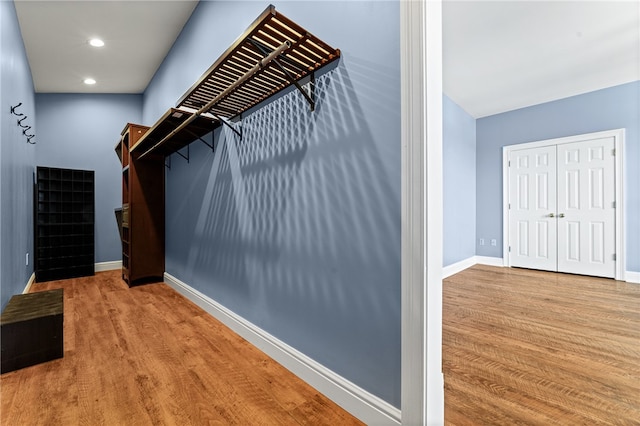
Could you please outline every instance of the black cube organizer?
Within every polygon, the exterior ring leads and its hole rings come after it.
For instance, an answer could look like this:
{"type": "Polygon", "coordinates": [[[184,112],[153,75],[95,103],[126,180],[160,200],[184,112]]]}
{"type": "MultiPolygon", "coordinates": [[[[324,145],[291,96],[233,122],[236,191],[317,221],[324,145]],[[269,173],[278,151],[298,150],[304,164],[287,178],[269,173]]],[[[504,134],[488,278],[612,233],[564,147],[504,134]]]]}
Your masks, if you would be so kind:
{"type": "Polygon", "coordinates": [[[37,180],[35,190],[35,273],[37,282],[94,275],[95,264],[94,245],[94,171],[37,167],[36,174],[37,180]]]}
{"type": "Polygon", "coordinates": [[[63,357],[63,288],[47,291],[12,296],[2,313],[0,321],[1,345],[1,374],[47,361],[63,357]]]}

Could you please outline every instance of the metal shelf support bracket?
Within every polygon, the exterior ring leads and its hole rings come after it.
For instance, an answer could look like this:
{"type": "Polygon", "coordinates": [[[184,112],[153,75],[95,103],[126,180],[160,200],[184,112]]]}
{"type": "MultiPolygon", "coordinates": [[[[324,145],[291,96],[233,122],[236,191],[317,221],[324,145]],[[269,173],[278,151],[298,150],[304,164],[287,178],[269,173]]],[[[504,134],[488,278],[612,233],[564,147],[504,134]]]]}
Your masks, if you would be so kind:
{"type": "Polygon", "coordinates": [[[182,152],[181,154],[180,150],[176,151],[175,152],[187,161],[188,164],[190,161],[190,145],[187,145],[187,153],[186,157],[182,152]]]}
{"type": "MultiPolygon", "coordinates": [[[[193,132],[187,129],[185,129],[185,131],[203,143],[210,148],[211,148],[212,152],[214,152],[214,144],[210,144],[201,137],[197,135],[193,132]]],[[[187,147],[189,146],[188,144],[187,147]]]]}
{"type": "MultiPolygon", "coordinates": [[[[310,94],[308,94],[295,78],[290,73],[280,62],[279,57],[284,56],[281,52],[278,56],[273,58],[273,61],[280,69],[286,76],[289,81],[295,86],[304,97],[310,105],[310,110],[313,111],[315,110],[315,101],[314,88],[315,84],[313,76],[313,72],[311,75],[310,94]]],[[[259,43],[252,39],[249,39],[252,45],[256,47],[262,54],[266,56],[272,53],[268,51],[259,43]]]]}
{"type": "Polygon", "coordinates": [[[217,116],[218,115],[213,114],[222,124],[226,126],[230,129],[242,140],[242,134],[241,130],[239,131],[232,126],[229,122],[221,117],[217,116]]]}

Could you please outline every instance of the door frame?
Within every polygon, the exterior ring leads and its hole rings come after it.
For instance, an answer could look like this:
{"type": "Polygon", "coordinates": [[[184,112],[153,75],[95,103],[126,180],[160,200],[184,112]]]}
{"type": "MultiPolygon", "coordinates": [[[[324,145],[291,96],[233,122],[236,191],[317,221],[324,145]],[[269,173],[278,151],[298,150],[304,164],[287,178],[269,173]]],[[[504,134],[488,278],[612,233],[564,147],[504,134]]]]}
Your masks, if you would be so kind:
{"type": "Polygon", "coordinates": [[[590,139],[613,137],[615,149],[615,197],[616,201],[615,224],[615,244],[616,256],[615,279],[625,281],[626,262],[625,243],[625,231],[624,178],[623,170],[624,160],[625,128],[616,129],[558,138],[504,146],[502,149],[503,153],[503,212],[502,216],[503,228],[503,266],[511,267],[509,256],[509,243],[510,239],[509,230],[509,176],[508,163],[511,152],[517,150],[578,142],[590,139]]]}
{"type": "Polygon", "coordinates": [[[442,194],[442,4],[441,0],[400,0],[401,105],[402,194],[401,235],[401,425],[444,424],[444,381],[442,369],[442,222],[443,215],[442,194]]]}

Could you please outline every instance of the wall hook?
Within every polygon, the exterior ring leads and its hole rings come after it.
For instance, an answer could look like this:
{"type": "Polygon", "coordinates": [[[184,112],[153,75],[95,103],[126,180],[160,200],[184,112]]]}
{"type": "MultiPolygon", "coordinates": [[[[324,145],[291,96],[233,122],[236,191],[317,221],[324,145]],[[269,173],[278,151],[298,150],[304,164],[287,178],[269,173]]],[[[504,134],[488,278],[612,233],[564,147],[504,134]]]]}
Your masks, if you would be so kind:
{"type": "Polygon", "coordinates": [[[23,115],[25,114],[16,112],[16,109],[22,105],[22,102],[21,102],[16,105],[11,107],[11,113],[17,116],[25,116],[23,115]]]}
{"type": "Polygon", "coordinates": [[[17,109],[22,105],[22,101],[16,105],[10,107],[11,114],[21,118],[17,120],[17,125],[23,129],[22,133],[27,139],[27,143],[32,144],[36,143],[31,141],[35,136],[34,134],[30,134],[26,133],[33,127],[22,123],[27,119],[27,116],[23,113],[18,112],[17,109]]]}

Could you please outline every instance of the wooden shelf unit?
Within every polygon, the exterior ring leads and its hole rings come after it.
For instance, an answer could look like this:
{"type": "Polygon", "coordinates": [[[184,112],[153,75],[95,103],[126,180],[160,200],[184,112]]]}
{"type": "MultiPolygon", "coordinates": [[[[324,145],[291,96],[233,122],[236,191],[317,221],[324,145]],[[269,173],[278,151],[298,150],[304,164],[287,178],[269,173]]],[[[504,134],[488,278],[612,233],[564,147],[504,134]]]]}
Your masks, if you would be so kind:
{"type": "Polygon", "coordinates": [[[145,280],[162,279],[164,270],[164,158],[199,139],[208,144],[202,138],[223,124],[231,127],[237,134],[242,135],[230,122],[274,95],[291,86],[295,86],[308,102],[311,109],[315,109],[314,72],[340,58],[340,51],[333,48],[278,12],[271,4],[179,100],[176,108],[170,108],[151,128],[128,123],[115,150],[122,164],[122,232],[123,260],[122,277],[130,284],[145,280]]]}
{"type": "Polygon", "coordinates": [[[314,72],[340,58],[340,51],[330,46],[278,12],[271,4],[177,102],[177,107],[167,111],[132,150],[142,158],[155,152],[167,156],[221,125],[223,120],[231,120],[290,86],[295,86],[309,102],[311,109],[315,107],[314,90],[314,72]],[[300,84],[311,82],[307,89],[300,84]]]}
{"type": "Polygon", "coordinates": [[[130,123],[125,126],[115,150],[121,160],[122,171],[122,278],[130,285],[155,280],[162,280],[164,272],[164,157],[157,155],[150,156],[142,162],[132,150],[149,128],[145,126],[130,123]]]}

